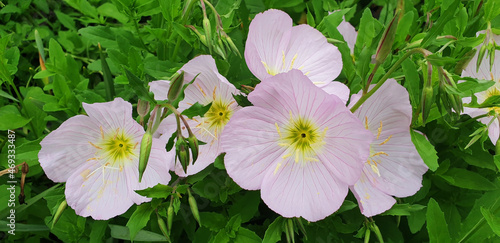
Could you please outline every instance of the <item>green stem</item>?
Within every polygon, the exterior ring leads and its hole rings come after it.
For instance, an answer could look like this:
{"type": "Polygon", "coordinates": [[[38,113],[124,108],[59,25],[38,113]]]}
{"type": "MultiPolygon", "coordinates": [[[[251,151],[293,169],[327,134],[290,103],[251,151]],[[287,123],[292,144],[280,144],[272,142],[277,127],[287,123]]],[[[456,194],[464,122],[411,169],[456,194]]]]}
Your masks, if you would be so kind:
{"type": "Polygon", "coordinates": [[[134,21],[134,26],[136,30],[138,36],[141,43],[146,50],[147,51],[150,53],[154,54],[146,45],[140,33],[139,27],[137,22],[138,22],[134,17],[133,23],[134,21]]]}
{"type": "Polygon", "coordinates": [[[416,53],[420,53],[424,55],[425,56],[429,54],[430,53],[426,50],[421,48],[416,48],[410,50],[403,55],[389,70],[378,82],[375,87],[374,87],[368,92],[362,95],[362,96],[351,109],[351,112],[355,112],[363,103],[381,87],[390,76],[401,64],[405,59],[416,53]]]}

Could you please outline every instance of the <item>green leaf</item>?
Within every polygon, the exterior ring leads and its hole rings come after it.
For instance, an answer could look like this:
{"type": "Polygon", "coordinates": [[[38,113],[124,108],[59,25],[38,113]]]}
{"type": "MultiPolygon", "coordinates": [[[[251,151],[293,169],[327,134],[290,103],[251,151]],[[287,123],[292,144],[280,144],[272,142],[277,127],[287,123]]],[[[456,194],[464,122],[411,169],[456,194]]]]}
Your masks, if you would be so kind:
{"type": "Polygon", "coordinates": [[[149,203],[145,203],[138,206],[128,221],[126,225],[127,227],[130,231],[130,240],[134,240],[139,231],[146,226],[149,221],[150,217],[151,214],[154,210],[149,203]]]}
{"type": "MultiPolygon", "coordinates": [[[[231,217],[239,213],[241,216],[242,223],[245,223],[251,220],[258,211],[258,207],[260,202],[260,195],[259,191],[247,191],[244,196],[241,197],[234,200],[233,204],[228,210],[229,216],[231,217]]],[[[240,195],[235,195],[238,196],[240,195]]]]}
{"type": "Polygon", "coordinates": [[[202,226],[207,228],[212,231],[217,232],[225,227],[227,220],[228,219],[221,214],[213,212],[200,212],[200,218],[201,224],[202,226]]]}
{"type": "Polygon", "coordinates": [[[445,219],[444,213],[441,210],[438,203],[432,198],[429,201],[427,208],[427,213],[426,217],[427,221],[427,228],[429,236],[430,243],[436,242],[440,243],[444,243],[451,242],[450,233],[449,235],[448,225],[445,219]]]}
{"type": "Polygon", "coordinates": [[[0,120],[3,122],[0,122],[0,130],[13,130],[24,126],[29,123],[31,119],[26,118],[22,116],[18,109],[13,105],[7,105],[0,108],[0,120]]]}
{"type": "MultiPolygon", "coordinates": [[[[140,242],[140,241],[149,242],[164,242],[168,240],[162,235],[157,233],[155,233],[150,231],[140,230],[136,235],[134,240],[140,242]]],[[[111,230],[111,237],[114,238],[124,240],[131,240],[129,230],[126,226],[115,225],[110,224],[108,225],[111,230]]]]}
{"type": "Polygon", "coordinates": [[[482,207],[480,207],[481,212],[488,224],[496,235],[499,236],[500,236],[500,217],[495,216],[489,209],[482,207]]]}
{"type": "Polygon", "coordinates": [[[500,14],[500,0],[488,0],[486,1],[485,2],[484,9],[485,15],[484,13],[484,17],[486,21],[490,21],[496,17],[500,14]]]}
{"type": "Polygon", "coordinates": [[[55,13],[57,18],[62,25],[71,30],[76,30],[75,22],[74,19],[66,14],[56,10],[56,11],[53,12],[55,13]]]}
{"type": "Polygon", "coordinates": [[[460,2],[459,0],[453,0],[453,2],[441,15],[436,22],[431,28],[424,38],[421,43],[421,47],[425,48],[431,44],[435,40],[438,35],[442,33],[444,27],[454,16],[460,2]]]}
{"type": "Polygon", "coordinates": [[[241,227],[238,231],[234,240],[235,243],[250,243],[254,242],[257,243],[261,243],[262,241],[262,239],[254,232],[246,228],[241,227]]]}
{"type": "Polygon", "coordinates": [[[105,86],[106,95],[107,101],[111,101],[115,98],[115,93],[114,84],[111,72],[105,56],[102,50],[100,45],[98,45],[99,47],[99,51],[101,63],[101,67],[102,69],[105,86]]]}
{"type": "Polygon", "coordinates": [[[67,68],[67,64],[65,54],[60,45],[56,40],[52,39],[50,39],[49,44],[49,54],[50,62],[56,69],[56,70],[62,74],[65,69],[67,68]]]}
{"type": "Polygon", "coordinates": [[[253,105],[248,99],[248,97],[240,94],[233,94],[233,97],[238,104],[239,106],[244,107],[249,106],[253,106],[253,105]]]}
{"type": "Polygon", "coordinates": [[[462,188],[470,189],[475,190],[494,190],[498,189],[497,186],[479,174],[474,172],[459,168],[451,168],[445,173],[440,176],[452,185],[462,188]]]}
{"type": "Polygon", "coordinates": [[[283,225],[285,221],[285,219],[284,218],[280,216],[275,219],[269,226],[266,231],[264,236],[263,243],[275,243],[279,241],[281,241],[281,237],[283,230],[283,225]]]}
{"type": "Polygon", "coordinates": [[[136,190],[135,193],[136,191],[139,195],[144,196],[150,198],[166,198],[170,196],[173,190],[173,188],[167,185],[159,184],[155,185],[155,186],[141,190],[136,190]]]}
{"type": "Polygon", "coordinates": [[[411,139],[417,150],[417,151],[425,163],[429,168],[431,171],[435,171],[439,167],[438,162],[438,158],[437,153],[433,145],[422,135],[412,130],[410,130],[411,135],[411,139]]]}
{"type": "MultiPolygon", "coordinates": [[[[76,215],[75,211],[69,207],[64,210],[64,211],[58,221],[51,230],[51,233],[55,234],[58,238],[65,242],[77,242],[83,236],[86,222],[86,218],[76,215]]],[[[51,221],[52,217],[46,217],[44,222],[48,225],[51,221]]]]}
{"type": "Polygon", "coordinates": [[[411,103],[415,106],[419,106],[417,105],[420,104],[420,99],[421,95],[420,84],[422,82],[418,73],[415,64],[410,60],[408,59],[402,62],[402,66],[403,72],[405,76],[405,81],[404,86],[407,88],[409,95],[411,103]]]}
{"type": "Polygon", "coordinates": [[[151,105],[156,104],[156,102],[153,97],[148,91],[145,87],[143,81],[142,81],[136,76],[132,73],[126,68],[124,68],[127,77],[129,81],[129,83],[133,90],[138,96],[141,99],[149,101],[151,105]]]}
{"type": "Polygon", "coordinates": [[[380,215],[384,215],[401,216],[407,216],[411,215],[412,212],[415,212],[420,211],[426,207],[426,206],[421,205],[417,204],[411,204],[413,205],[407,204],[395,204],[392,208],[385,212],[380,215]]]}
{"type": "Polygon", "coordinates": [[[201,116],[203,117],[205,113],[209,110],[212,104],[213,103],[210,103],[206,105],[202,105],[197,102],[190,107],[182,112],[181,114],[186,116],[191,119],[192,118],[196,116],[201,116]]]}
{"type": "Polygon", "coordinates": [[[91,243],[96,242],[102,242],[105,235],[108,224],[108,221],[106,220],[97,220],[93,222],[91,227],[90,240],[91,243]]]}

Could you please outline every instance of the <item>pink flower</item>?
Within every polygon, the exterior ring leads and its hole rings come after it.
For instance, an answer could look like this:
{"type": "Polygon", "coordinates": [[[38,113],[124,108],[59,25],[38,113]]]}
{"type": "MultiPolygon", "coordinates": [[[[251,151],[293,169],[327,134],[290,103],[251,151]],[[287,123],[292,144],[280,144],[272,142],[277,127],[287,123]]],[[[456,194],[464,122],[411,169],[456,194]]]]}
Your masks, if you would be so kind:
{"type": "MultiPolygon", "coordinates": [[[[217,156],[224,152],[222,149],[220,136],[225,126],[235,111],[240,108],[237,104],[232,95],[239,93],[235,87],[219,74],[214,60],[211,56],[203,55],[192,59],[181,68],[185,73],[184,82],[190,82],[196,75],[200,74],[195,81],[185,89],[185,98],[179,104],[179,111],[183,111],[197,102],[203,105],[206,105],[212,102],[212,106],[202,118],[198,116],[188,120],[189,125],[197,139],[206,143],[206,145],[200,145],[199,156],[194,166],[191,161],[185,174],[180,163],[176,163],[175,170],[176,174],[183,177],[195,174],[204,169],[209,165],[214,162],[217,156]]],[[[163,120],[157,132],[161,135],[160,139],[167,141],[177,129],[174,115],[172,115],[163,120]]],[[[155,95],[156,100],[159,97],[165,99],[169,88],[168,81],[155,81],[150,83],[151,90],[155,95]]],[[[188,133],[182,124],[183,134],[186,138],[188,133]]]]}
{"type": "Polygon", "coordinates": [[[48,178],[56,182],[66,182],[65,194],[68,205],[74,209],[77,214],[85,217],[90,216],[95,219],[103,220],[108,219],[126,212],[134,203],[138,204],[151,200],[138,194],[134,190],[144,189],[160,183],[166,185],[170,180],[169,170],[172,153],[166,153],[164,148],[165,144],[154,138],[148,165],[140,184],[138,178],[138,162],[141,139],[145,131],[132,117],[132,105],[119,97],[110,102],[90,104],[82,103],[87,115],[77,115],[67,120],[58,128],[45,137],[41,143],[42,147],[38,155],[40,163],[48,178]]]}
{"type": "Polygon", "coordinates": [[[257,14],[251,23],[245,49],[245,59],[250,70],[258,79],[263,80],[279,73],[283,73],[293,69],[301,70],[313,83],[322,88],[332,85],[328,90],[337,92],[336,95],[348,98],[349,92],[348,88],[340,82],[330,82],[339,75],[342,69],[342,63],[341,54],[335,46],[328,43],[326,37],[317,30],[308,25],[304,25],[293,26],[293,21],[285,12],[278,10],[272,9],[261,13],[257,14]]]}
{"type": "MultiPolygon", "coordinates": [[[[478,103],[480,104],[493,95],[500,95],[500,51],[496,50],[495,53],[495,59],[490,72],[489,58],[484,57],[478,70],[476,69],[476,65],[478,57],[478,53],[473,57],[466,68],[462,73],[462,76],[466,77],[470,77],[482,80],[490,80],[495,81],[495,84],[485,91],[480,92],[475,94],[478,103]]],[[[500,130],[500,126],[499,119],[492,116],[486,116],[477,120],[488,126],[488,134],[492,143],[496,145],[499,138],[500,130]]],[[[493,110],[495,114],[500,115],[500,107],[482,108],[474,108],[464,107],[463,113],[467,114],[471,117],[474,117],[486,114],[493,110]]],[[[472,102],[470,97],[466,97],[461,100],[464,104],[472,102]]],[[[500,35],[492,35],[496,43],[500,43],[500,35]]]]}
{"type": "Polygon", "coordinates": [[[370,133],[364,129],[361,123],[344,105],[336,96],[328,94],[317,87],[299,70],[292,70],[286,73],[278,74],[263,81],[248,97],[254,106],[243,108],[235,114],[226,126],[221,138],[223,147],[226,152],[225,165],[229,176],[241,187],[250,190],[261,190],[262,199],[271,209],[285,217],[303,217],[310,221],[320,220],[336,211],[341,205],[348,191],[348,185],[353,185],[359,178],[364,163],[369,154],[370,133]]]}
{"type": "MultiPolygon", "coordinates": [[[[413,195],[420,189],[423,175],[428,169],[416,150],[411,140],[410,129],[412,110],[409,100],[409,95],[405,88],[392,79],[388,79],[381,88],[365,101],[361,107],[354,113],[364,124],[366,129],[370,131],[375,138],[370,146],[370,156],[364,165],[362,174],[359,180],[351,189],[358,201],[362,213],[368,217],[379,214],[391,208],[396,200],[391,196],[404,197],[413,195]]],[[[352,105],[359,99],[361,93],[350,99],[352,105]]]]}

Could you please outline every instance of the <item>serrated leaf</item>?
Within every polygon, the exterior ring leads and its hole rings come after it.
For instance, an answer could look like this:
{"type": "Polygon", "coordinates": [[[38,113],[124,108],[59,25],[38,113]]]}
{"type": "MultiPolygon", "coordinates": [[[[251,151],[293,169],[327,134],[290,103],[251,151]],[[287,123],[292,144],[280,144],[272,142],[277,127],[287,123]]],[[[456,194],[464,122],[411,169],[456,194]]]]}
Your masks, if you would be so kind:
{"type": "Polygon", "coordinates": [[[173,191],[173,188],[167,185],[159,184],[155,185],[155,186],[141,190],[136,190],[135,192],[142,196],[148,197],[151,198],[166,198],[170,196],[172,191],[173,191]]]}
{"type": "Polygon", "coordinates": [[[133,90],[141,99],[149,101],[151,103],[151,107],[153,104],[157,104],[153,97],[144,86],[144,82],[142,81],[136,76],[126,68],[124,68],[127,77],[129,81],[129,83],[133,90]]]}
{"type": "Polygon", "coordinates": [[[202,105],[197,102],[190,107],[182,112],[181,114],[186,116],[191,119],[196,116],[200,116],[203,117],[205,113],[209,110],[212,104],[213,103],[210,103],[206,105],[202,105]]]}
{"type": "Polygon", "coordinates": [[[451,168],[445,173],[441,177],[446,180],[450,184],[458,187],[463,188],[474,190],[494,190],[498,189],[497,186],[479,174],[474,172],[459,168],[451,168]]]}
{"type": "Polygon", "coordinates": [[[395,204],[392,208],[385,212],[380,215],[384,215],[401,216],[407,216],[411,215],[412,212],[416,212],[421,210],[425,208],[426,206],[421,205],[417,204],[395,204]]]}
{"type": "Polygon", "coordinates": [[[482,207],[480,209],[482,214],[490,227],[497,236],[500,236],[500,217],[495,216],[489,209],[482,207]]]}
{"type": "MultiPolygon", "coordinates": [[[[163,235],[149,231],[141,230],[136,234],[135,241],[154,242],[165,242],[167,241],[163,235]]],[[[131,240],[129,230],[127,227],[118,225],[114,225],[110,224],[111,225],[108,225],[111,230],[111,237],[118,239],[125,240],[131,240]]]]}
{"type": "Polygon", "coordinates": [[[411,135],[411,139],[417,150],[417,151],[431,171],[435,171],[439,167],[438,162],[438,158],[437,153],[433,145],[422,135],[412,130],[410,130],[411,135]]]}
{"type": "Polygon", "coordinates": [[[264,236],[263,243],[275,243],[279,241],[281,241],[281,236],[283,232],[283,225],[285,221],[286,220],[282,217],[277,217],[269,226],[266,231],[264,236]]]}
{"type": "Polygon", "coordinates": [[[427,208],[427,212],[426,216],[427,222],[427,228],[429,236],[430,243],[436,242],[437,243],[444,243],[451,242],[450,233],[449,235],[448,225],[445,219],[444,214],[440,208],[438,203],[432,198],[429,201],[427,208]]]}
{"type": "Polygon", "coordinates": [[[431,28],[422,41],[421,44],[422,47],[425,48],[430,45],[443,30],[444,26],[453,18],[458,8],[459,0],[454,0],[450,5],[441,15],[436,22],[431,28]]]}
{"type": "Polygon", "coordinates": [[[133,241],[140,230],[146,226],[149,221],[150,217],[151,214],[154,210],[149,203],[145,203],[138,206],[128,221],[126,225],[130,232],[130,237],[129,239],[133,241]]]}
{"type": "Polygon", "coordinates": [[[3,122],[0,122],[0,130],[13,130],[24,126],[30,122],[32,120],[22,116],[18,109],[13,105],[7,105],[0,108],[0,120],[3,122]]]}

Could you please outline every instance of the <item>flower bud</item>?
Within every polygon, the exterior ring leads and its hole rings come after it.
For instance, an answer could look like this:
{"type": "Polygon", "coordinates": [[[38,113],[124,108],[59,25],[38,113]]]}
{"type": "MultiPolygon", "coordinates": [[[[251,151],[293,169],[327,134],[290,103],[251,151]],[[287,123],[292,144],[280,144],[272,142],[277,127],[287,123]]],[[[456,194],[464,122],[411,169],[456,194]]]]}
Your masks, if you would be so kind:
{"type": "Polygon", "coordinates": [[[490,67],[489,69],[491,73],[494,62],[495,58],[495,53],[496,49],[495,47],[495,43],[493,42],[489,48],[489,61],[490,67]]]}
{"type": "Polygon", "coordinates": [[[382,38],[379,43],[376,54],[375,58],[376,64],[382,64],[385,60],[386,58],[392,50],[392,47],[395,37],[398,24],[399,16],[399,11],[398,11],[393,18],[389,25],[384,32],[382,38]]]}
{"type": "Polygon", "coordinates": [[[485,54],[487,47],[488,46],[483,44],[480,49],[479,52],[477,61],[476,66],[476,72],[478,72],[480,65],[481,64],[485,54]]]}
{"type": "Polygon", "coordinates": [[[190,134],[188,138],[187,138],[189,146],[190,147],[193,160],[192,159],[192,164],[194,164],[197,159],[199,152],[199,144],[198,139],[193,135],[195,134],[190,134]]]}
{"type": "Polygon", "coordinates": [[[161,216],[157,214],[157,219],[158,225],[164,236],[170,241],[169,234],[167,230],[167,227],[164,221],[161,217],[161,216]]]}
{"type": "Polygon", "coordinates": [[[190,158],[189,153],[189,148],[187,143],[184,137],[180,136],[180,138],[179,136],[175,145],[176,147],[176,154],[179,161],[185,173],[187,173],[187,166],[188,168],[190,158]]]}
{"type": "Polygon", "coordinates": [[[174,212],[172,203],[172,199],[171,202],[167,210],[167,222],[168,232],[170,235],[171,231],[173,222],[174,212]]]}
{"type": "Polygon", "coordinates": [[[201,34],[194,26],[190,25],[186,25],[186,27],[190,28],[200,39],[200,40],[202,43],[204,45],[208,47],[207,40],[206,41],[206,36],[201,34]]]}
{"type": "Polygon", "coordinates": [[[198,209],[197,204],[195,199],[192,195],[190,190],[188,187],[188,200],[193,216],[200,226],[201,226],[201,223],[198,209]]]}
{"type": "Polygon", "coordinates": [[[203,27],[205,32],[207,45],[209,49],[210,53],[212,53],[212,40],[211,29],[211,25],[206,13],[206,9],[205,4],[203,0],[200,0],[203,13],[203,27]]]}
{"type": "Polygon", "coordinates": [[[424,87],[422,94],[421,104],[422,112],[421,110],[423,120],[424,124],[430,112],[433,102],[433,90],[432,86],[428,87],[424,87]]]}
{"type": "Polygon", "coordinates": [[[51,229],[53,228],[62,215],[67,206],[67,202],[65,199],[58,207],[54,216],[54,218],[52,222],[51,229]]]}
{"type": "Polygon", "coordinates": [[[241,55],[238,49],[235,45],[231,38],[225,33],[224,32],[222,36],[224,41],[229,45],[230,49],[240,57],[241,57],[241,55]]]}
{"type": "Polygon", "coordinates": [[[178,98],[181,92],[183,86],[184,80],[184,71],[179,72],[181,73],[176,73],[170,83],[170,87],[168,91],[167,97],[169,101],[173,101],[178,98]]]}
{"type": "Polygon", "coordinates": [[[152,140],[153,138],[151,133],[150,132],[146,132],[143,136],[141,142],[140,148],[139,165],[139,182],[141,182],[143,174],[146,169],[147,165],[150,155],[152,144],[152,140]]]}
{"type": "Polygon", "coordinates": [[[148,101],[143,100],[139,99],[138,102],[137,107],[137,111],[142,120],[148,113],[150,109],[150,105],[148,101]]]}
{"type": "Polygon", "coordinates": [[[452,109],[459,114],[463,109],[462,102],[460,96],[456,94],[450,93],[449,89],[457,89],[457,86],[450,73],[449,73],[441,67],[439,68],[440,76],[442,77],[440,81],[440,88],[442,92],[441,98],[443,101],[443,103],[447,109],[450,114],[452,109]]]}

